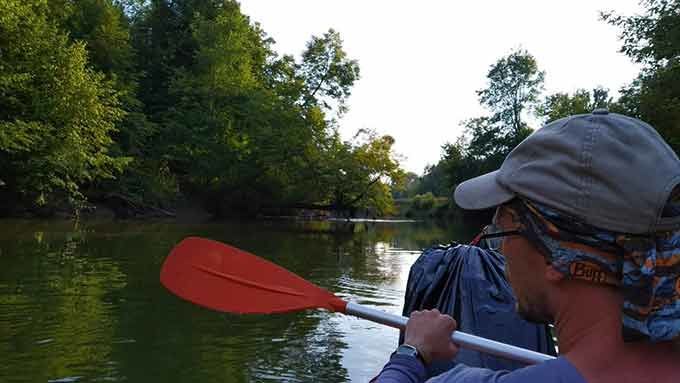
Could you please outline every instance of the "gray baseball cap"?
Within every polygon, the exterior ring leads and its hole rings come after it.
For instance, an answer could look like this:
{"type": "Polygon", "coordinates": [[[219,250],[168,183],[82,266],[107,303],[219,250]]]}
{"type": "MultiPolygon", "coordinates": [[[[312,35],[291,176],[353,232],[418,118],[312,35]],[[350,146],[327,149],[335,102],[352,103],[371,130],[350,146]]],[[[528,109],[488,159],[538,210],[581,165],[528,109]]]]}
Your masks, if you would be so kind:
{"type": "Polygon", "coordinates": [[[651,126],[637,119],[609,112],[605,109],[598,109],[589,114],[572,116],[549,123],[526,138],[506,157],[500,169],[463,182],[456,187],[454,197],[457,204],[463,209],[483,209],[497,206],[518,196],[553,207],[596,227],[627,233],[638,234],[678,229],[680,225],[680,217],[663,217],[662,212],[674,188],[680,184],[680,159],[651,126]]]}

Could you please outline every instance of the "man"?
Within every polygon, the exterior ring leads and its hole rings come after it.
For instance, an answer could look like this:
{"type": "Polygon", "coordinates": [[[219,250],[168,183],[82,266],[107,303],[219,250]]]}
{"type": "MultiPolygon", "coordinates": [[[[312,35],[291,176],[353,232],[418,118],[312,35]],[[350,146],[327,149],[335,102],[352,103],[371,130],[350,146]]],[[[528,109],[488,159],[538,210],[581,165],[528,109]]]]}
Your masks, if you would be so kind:
{"type": "MultiPolygon", "coordinates": [[[[554,323],[561,355],[555,360],[509,372],[480,369],[460,365],[430,380],[434,382],[498,382],[502,383],[561,382],[580,383],[639,382],[680,383],[680,160],[652,127],[638,120],[599,109],[590,114],[570,117],[553,122],[535,132],[510,153],[498,170],[464,182],[457,187],[454,196],[457,204],[464,209],[496,208],[492,231],[503,237],[501,250],[506,259],[506,274],[517,300],[517,310],[526,319],[540,323],[554,323]]],[[[398,348],[378,378],[377,382],[420,382],[425,380],[425,365],[433,360],[456,357],[457,348],[449,339],[457,324],[452,318],[435,310],[412,313],[405,332],[404,344],[398,348]]]]}

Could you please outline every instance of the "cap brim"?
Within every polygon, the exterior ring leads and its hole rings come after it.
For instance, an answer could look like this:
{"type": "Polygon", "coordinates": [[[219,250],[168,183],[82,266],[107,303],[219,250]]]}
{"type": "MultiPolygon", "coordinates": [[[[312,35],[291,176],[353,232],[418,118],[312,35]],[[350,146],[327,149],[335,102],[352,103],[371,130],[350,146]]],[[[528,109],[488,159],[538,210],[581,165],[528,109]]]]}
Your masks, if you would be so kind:
{"type": "Polygon", "coordinates": [[[457,205],[463,209],[476,210],[490,208],[504,203],[514,198],[515,194],[511,191],[500,185],[497,181],[498,170],[497,170],[466,181],[458,185],[454,192],[454,199],[457,205]]]}

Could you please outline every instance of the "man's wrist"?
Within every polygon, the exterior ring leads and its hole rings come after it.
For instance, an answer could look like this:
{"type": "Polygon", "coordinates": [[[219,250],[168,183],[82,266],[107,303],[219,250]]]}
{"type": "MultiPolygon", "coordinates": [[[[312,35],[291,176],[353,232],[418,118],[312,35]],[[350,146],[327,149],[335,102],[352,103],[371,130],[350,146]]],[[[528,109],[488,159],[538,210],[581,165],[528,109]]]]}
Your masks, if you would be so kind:
{"type": "Polygon", "coordinates": [[[426,366],[430,363],[429,362],[426,357],[416,346],[406,343],[404,343],[397,348],[393,354],[394,355],[402,355],[411,357],[418,360],[426,366]]]}

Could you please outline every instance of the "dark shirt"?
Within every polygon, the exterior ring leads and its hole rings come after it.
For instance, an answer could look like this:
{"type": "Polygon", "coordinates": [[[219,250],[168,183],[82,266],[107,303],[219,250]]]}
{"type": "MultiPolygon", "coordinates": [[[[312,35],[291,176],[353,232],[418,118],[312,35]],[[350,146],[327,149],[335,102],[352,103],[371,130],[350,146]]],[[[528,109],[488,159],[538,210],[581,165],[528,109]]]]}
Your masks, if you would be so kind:
{"type": "MultiPolygon", "coordinates": [[[[586,383],[586,381],[571,363],[564,356],[559,358],[539,364],[511,371],[496,371],[480,368],[470,367],[460,364],[450,370],[430,379],[427,383],[566,383],[586,383]]],[[[425,366],[417,359],[404,355],[393,355],[383,369],[375,382],[380,383],[424,383],[427,376],[425,366]]]]}

